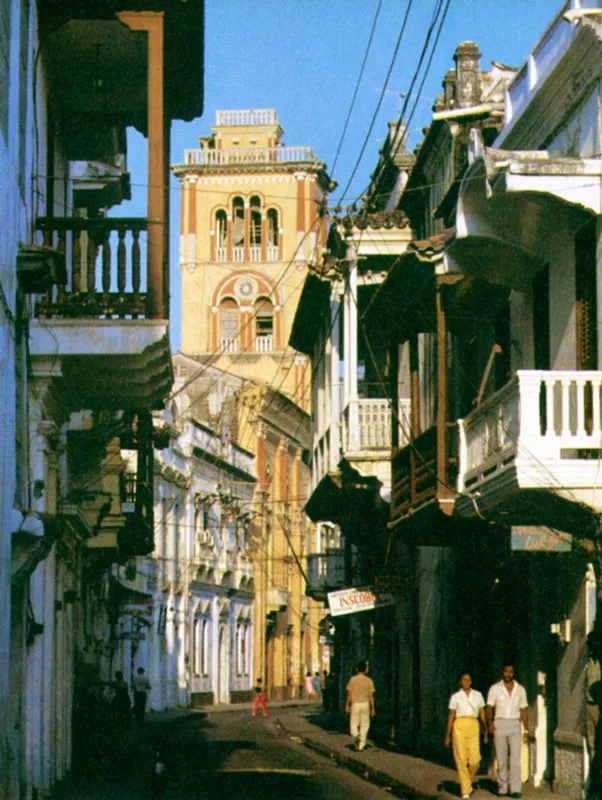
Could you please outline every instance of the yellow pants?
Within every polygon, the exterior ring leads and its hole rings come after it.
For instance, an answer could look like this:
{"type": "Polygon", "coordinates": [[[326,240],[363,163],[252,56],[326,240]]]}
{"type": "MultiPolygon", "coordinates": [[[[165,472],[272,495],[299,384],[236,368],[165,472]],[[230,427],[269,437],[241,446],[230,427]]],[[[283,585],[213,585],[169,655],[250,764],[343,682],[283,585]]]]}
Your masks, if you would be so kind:
{"type": "Polygon", "coordinates": [[[469,717],[455,718],[453,725],[453,754],[460,781],[461,795],[467,795],[471,793],[473,780],[478,770],[481,758],[480,754],[479,725],[478,719],[469,717]]]}

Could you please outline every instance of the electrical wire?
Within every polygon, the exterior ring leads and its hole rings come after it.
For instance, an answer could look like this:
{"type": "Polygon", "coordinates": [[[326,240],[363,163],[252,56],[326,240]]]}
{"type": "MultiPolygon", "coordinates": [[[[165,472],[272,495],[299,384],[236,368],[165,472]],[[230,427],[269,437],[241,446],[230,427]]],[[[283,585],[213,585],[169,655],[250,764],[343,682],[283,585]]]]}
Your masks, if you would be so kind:
{"type": "Polygon", "coordinates": [[[386,91],[390,77],[396,61],[399,49],[406,27],[413,0],[408,0],[406,10],[402,24],[389,65],[383,87],[382,89],[366,135],[358,156],[349,178],[341,194],[338,205],[341,205],[344,198],[354,178],[364,154],[386,91]]]}

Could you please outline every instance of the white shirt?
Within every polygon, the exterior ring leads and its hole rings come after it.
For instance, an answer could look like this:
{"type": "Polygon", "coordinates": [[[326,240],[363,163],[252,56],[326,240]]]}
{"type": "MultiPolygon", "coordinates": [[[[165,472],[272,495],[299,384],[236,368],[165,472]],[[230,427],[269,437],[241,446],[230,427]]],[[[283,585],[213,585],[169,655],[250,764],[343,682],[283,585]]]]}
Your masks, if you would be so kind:
{"type": "Polygon", "coordinates": [[[494,708],[494,719],[514,719],[519,720],[521,717],[520,710],[528,707],[526,692],[523,686],[514,680],[514,687],[511,694],[506,687],[503,680],[490,687],[487,697],[487,705],[494,708]]]}
{"type": "Polygon", "coordinates": [[[468,694],[462,689],[451,695],[448,708],[456,711],[456,718],[463,717],[469,717],[478,718],[480,709],[485,706],[483,696],[479,691],[472,689],[468,694]]]}

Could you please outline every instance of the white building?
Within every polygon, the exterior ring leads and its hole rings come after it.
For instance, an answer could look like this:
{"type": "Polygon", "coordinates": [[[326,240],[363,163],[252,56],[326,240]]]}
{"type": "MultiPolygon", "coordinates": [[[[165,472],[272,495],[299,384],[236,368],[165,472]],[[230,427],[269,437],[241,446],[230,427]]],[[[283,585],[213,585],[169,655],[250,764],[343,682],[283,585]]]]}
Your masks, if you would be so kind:
{"type": "Polygon", "coordinates": [[[83,738],[72,730],[72,721],[83,722],[89,689],[115,667],[114,610],[120,594],[110,565],[128,553],[143,553],[152,547],[152,497],[147,474],[152,452],[151,410],[158,406],[171,385],[165,255],[168,238],[166,140],[172,119],[191,119],[202,112],[203,1],[181,4],[135,1],[122,4],[63,0],[9,0],[0,5],[0,337],[0,435],[2,443],[0,505],[0,798],[46,797],[71,766],[73,746],[83,738]],[[144,129],[148,138],[149,191],[147,217],[138,219],[106,218],[105,211],[129,196],[125,130],[133,124],[144,129]],[[130,436],[137,428],[137,476],[134,508],[126,514],[121,506],[122,463],[119,439],[130,436]],[[180,89],[181,73],[187,73],[186,89],[180,89]],[[146,68],[162,62],[163,70],[146,68]]]}

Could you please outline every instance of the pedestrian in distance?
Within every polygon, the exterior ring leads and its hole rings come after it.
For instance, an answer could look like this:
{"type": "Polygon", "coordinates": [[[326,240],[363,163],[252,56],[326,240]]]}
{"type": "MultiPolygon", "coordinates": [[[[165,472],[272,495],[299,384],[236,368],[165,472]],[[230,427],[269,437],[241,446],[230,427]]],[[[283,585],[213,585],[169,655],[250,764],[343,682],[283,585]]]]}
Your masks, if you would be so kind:
{"type": "Polygon", "coordinates": [[[143,667],[138,667],[136,676],[133,678],[134,710],[134,717],[139,728],[143,726],[147,700],[147,695],[152,687],[143,667]]]}
{"type": "Polygon", "coordinates": [[[329,690],[330,688],[328,680],[328,671],[324,669],[323,673],[322,686],[322,704],[323,710],[327,712],[330,711],[330,702],[329,697],[330,693],[329,690]]]}
{"type": "Polygon", "coordinates": [[[255,688],[255,697],[252,709],[252,715],[255,716],[260,706],[262,707],[262,713],[264,717],[268,715],[264,690],[262,680],[262,678],[257,678],[255,688]]]}
{"type": "Polygon", "coordinates": [[[112,706],[118,725],[121,730],[129,730],[131,723],[131,703],[128,686],[123,677],[123,672],[115,671],[115,681],[113,685],[114,695],[112,701],[112,706]]]}
{"type": "Polygon", "coordinates": [[[460,690],[451,695],[448,706],[448,715],[444,746],[448,748],[453,745],[453,754],[460,781],[461,798],[468,799],[473,790],[473,782],[478,770],[481,760],[480,747],[480,724],[484,732],[484,742],[488,742],[488,735],[485,711],[485,703],[482,693],[472,688],[472,679],[469,671],[465,671],[460,674],[459,680],[460,690]]]}
{"type": "Polygon", "coordinates": [[[359,661],[356,668],[356,674],[349,679],[346,688],[346,703],[345,710],[350,716],[350,733],[354,740],[355,749],[361,751],[365,750],[367,735],[369,730],[371,718],[375,716],[375,688],[372,679],[366,675],[367,669],[367,661],[359,661]]]}
{"type": "Polygon", "coordinates": [[[486,713],[489,733],[494,735],[495,752],[497,760],[497,771],[498,795],[520,798],[522,791],[521,760],[521,720],[524,728],[524,740],[528,742],[529,730],[528,704],[525,688],[514,679],[514,664],[508,663],[503,666],[502,680],[492,685],[488,692],[486,713]]]}
{"type": "Polygon", "coordinates": [[[313,683],[314,691],[317,699],[321,697],[322,687],[320,678],[320,674],[317,670],[314,675],[313,683]]]}
{"type": "Polygon", "coordinates": [[[310,671],[307,671],[305,678],[305,691],[307,699],[313,699],[314,689],[313,677],[310,671]]]}

